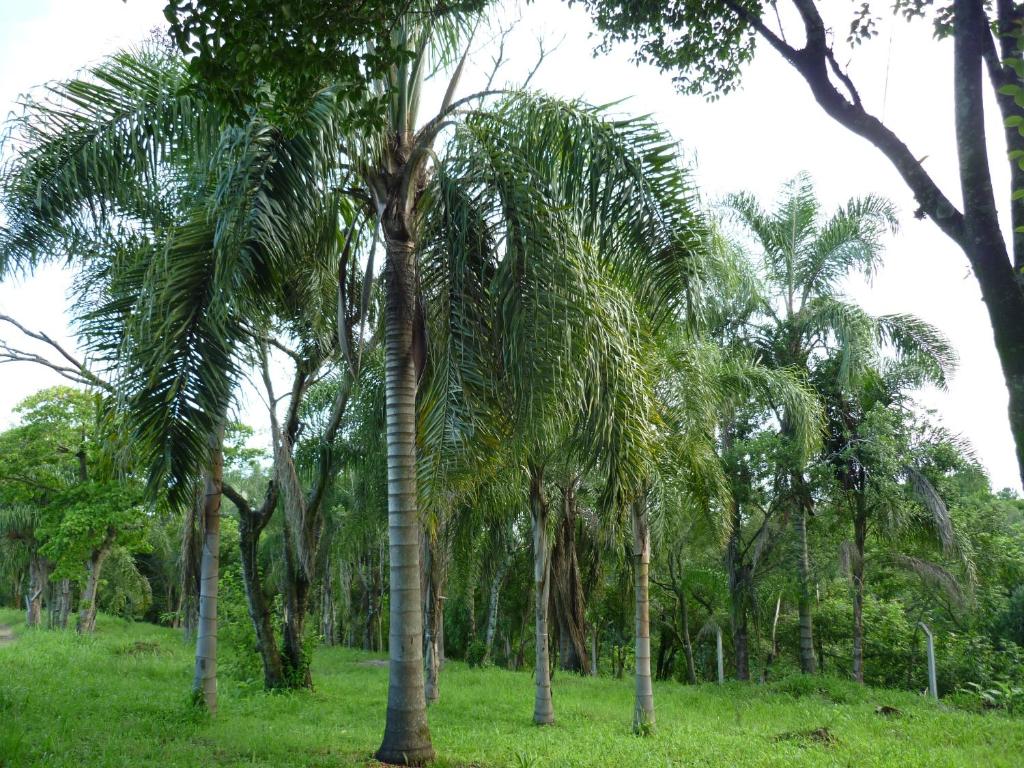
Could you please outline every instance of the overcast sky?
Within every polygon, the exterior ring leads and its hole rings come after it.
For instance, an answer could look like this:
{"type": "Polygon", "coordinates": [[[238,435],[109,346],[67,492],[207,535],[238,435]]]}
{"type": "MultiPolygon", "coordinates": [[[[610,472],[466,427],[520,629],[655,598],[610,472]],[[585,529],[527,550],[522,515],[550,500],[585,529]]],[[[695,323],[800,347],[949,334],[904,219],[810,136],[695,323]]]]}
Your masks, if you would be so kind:
{"type": "MultiPolygon", "coordinates": [[[[961,367],[947,392],[926,391],[918,399],[938,411],[945,425],[969,438],[997,488],[1020,486],[1006,414],[1007,398],[980,292],[963,255],[931,223],[913,218],[914,202],[902,181],[874,148],[830,121],[813,102],[803,82],[769,49],[763,48],[746,72],[742,90],[712,103],[675,93],[669,76],[631,64],[626,47],[595,59],[589,21],[581,11],[554,0],[539,0],[525,10],[508,47],[508,75],[515,80],[533,64],[538,35],[557,45],[531,85],[559,95],[602,103],[629,99],[617,108],[623,112],[652,114],[676,135],[693,164],[703,197],[709,202],[730,191],[751,190],[769,206],[780,185],[800,170],[811,172],[825,206],[832,207],[855,195],[872,192],[888,195],[901,210],[901,231],[888,242],[886,264],[870,286],[851,280],[849,292],[872,313],[911,312],[938,326],[950,337],[960,354],[961,367]]],[[[0,109],[5,115],[16,109],[17,95],[48,80],[65,77],[120,47],[132,44],[163,24],[163,0],[0,0],[0,109]]],[[[951,88],[951,44],[933,42],[927,24],[885,23],[877,40],[853,53],[849,67],[867,107],[899,133],[952,200],[960,200],[954,157],[951,88]]],[[[68,277],[56,269],[47,269],[28,280],[0,285],[0,312],[73,345],[65,317],[68,277]]],[[[26,395],[58,381],[55,375],[34,365],[0,366],[0,428],[15,420],[10,409],[26,395]]],[[[243,406],[243,419],[262,424],[261,406],[249,396],[243,406]]],[[[835,25],[841,36],[852,4],[837,0],[835,25]]],[[[1000,157],[999,124],[989,109],[994,158],[1000,157]]],[[[490,50],[481,34],[476,55],[478,66],[489,64],[490,50]]],[[[1004,171],[996,168],[998,189],[1008,188],[1004,171]]],[[[3,339],[18,341],[3,328],[3,339]]]]}

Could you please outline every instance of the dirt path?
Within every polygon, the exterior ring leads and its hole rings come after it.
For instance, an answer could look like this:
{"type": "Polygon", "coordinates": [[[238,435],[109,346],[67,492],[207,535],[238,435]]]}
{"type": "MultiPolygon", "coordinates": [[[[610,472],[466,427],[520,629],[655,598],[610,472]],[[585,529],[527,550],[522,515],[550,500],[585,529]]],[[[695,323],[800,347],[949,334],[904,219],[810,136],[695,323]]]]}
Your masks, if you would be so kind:
{"type": "Polygon", "coordinates": [[[0,647],[7,644],[14,642],[13,631],[9,626],[4,625],[0,625],[0,647]]]}

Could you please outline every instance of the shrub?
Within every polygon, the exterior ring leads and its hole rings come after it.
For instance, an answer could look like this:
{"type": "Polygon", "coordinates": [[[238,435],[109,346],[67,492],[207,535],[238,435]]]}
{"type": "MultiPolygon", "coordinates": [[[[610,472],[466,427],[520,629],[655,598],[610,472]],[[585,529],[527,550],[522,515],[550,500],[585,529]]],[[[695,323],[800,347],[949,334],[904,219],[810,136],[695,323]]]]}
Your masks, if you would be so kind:
{"type": "Polygon", "coordinates": [[[480,667],[485,665],[486,647],[485,643],[479,640],[474,640],[469,643],[466,649],[465,656],[467,664],[471,667],[480,667]]]}

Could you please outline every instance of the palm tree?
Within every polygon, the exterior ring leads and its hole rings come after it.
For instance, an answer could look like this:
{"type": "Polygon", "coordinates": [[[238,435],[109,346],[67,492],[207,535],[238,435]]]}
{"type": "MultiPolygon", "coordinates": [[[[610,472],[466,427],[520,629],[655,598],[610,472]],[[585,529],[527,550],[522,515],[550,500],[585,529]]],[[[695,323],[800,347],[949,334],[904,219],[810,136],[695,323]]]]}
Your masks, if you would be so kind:
{"type": "MultiPolygon", "coordinates": [[[[774,210],[766,212],[751,195],[744,193],[731,196],[726,203],[743,230],[757,242],[759,282],[757,316],[751,321],[750,336],[766,367],[789,369],[808,377],[825,354],[835,353],[840,361],[839,376],[849,378],[869,362],[880,337],[897,341],[914,338],[900,315],[871,318],[842,295],[842,280],[857,270],[869,277],[879,264],[885,232],[895,230],[896,220],[892,204],[878,196],[855,197],[827,217],[822,210],[808,175],[800,175],[786,185],[774,210]]],[[[801,668],[805,672],[816,671],[813,640],[811,572],[807,542],[807,523],[815,508],[803,462],[790,459],[779,480],[794,528],[794,558],[797,570],[801,668]]],[[[791,441],[795,430],[792,412],[784,406],[777,408],[781,437],[791,441]]]]}
{"type": "Polygon", "coordinates": [[[853,631],[852,676],[857,682],[864,683],[864,607],[868,537],[872,532],[879,538],[890,562],[920,574],[925,580],[938,582],[949,592],[960,593],[955,580],[938,565],[900,552],[900,546],[908,537],[934,539],[945,556],[956,559],[965,567],[968,584],[973,583],[974,566],[968,545],[959,534],[948,508],[928,477],[927,449],[930,443],[943,442],[955,445],[957,441],[942,433],[921,436],[908,391],[927,382],[944,388],[955,356],[942,334],[921,321],[915,324],[917,335],[929,342],[899,360],[883,360],[866,371],[847,388],[838,384],[835,366],[822,365],[816,384],[825,396],[829,418],[828,460],[835,472],[840,499],[846,501],[852,522],[853,540],[844,542],[841,551],[844,569],[849,573],[853,588],[853,631]]]}

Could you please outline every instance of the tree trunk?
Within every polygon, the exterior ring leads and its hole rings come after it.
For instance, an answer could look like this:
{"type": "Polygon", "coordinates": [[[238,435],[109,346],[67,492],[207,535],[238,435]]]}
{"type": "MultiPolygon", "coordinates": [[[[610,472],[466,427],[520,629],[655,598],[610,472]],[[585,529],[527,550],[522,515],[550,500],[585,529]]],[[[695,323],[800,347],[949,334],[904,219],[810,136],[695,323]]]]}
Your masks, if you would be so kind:
{"type": "Polygon", "coordinates": [[[680,589],[678,597],[680,605],[682,624],[682,630],[688,682],[695,685],[697,681],[692,641],[690,631],[688,601],[686,597],[685,590],[680,589]]]}
{"type": "Polygon", "coordinates": [[[487,626],[485,638],[485,650],[484,661],[488,662],[491,658],[498,620],[500,590],[508,568],[508,557],[501,557],[496,567],[490,590],[487,626]]]}
{"type": "Polygon", "coordinates": [[[379,761],[407,765],[418,765],[432,760],[434,756],[427,719],[424,689],[422,647],[423,622],[421,600],[419,551],[421,544],[416,498],[416,400],[417,378],[413,341],[416,310],[416,276],[413,242],[389,236],[387,240],[385,330],[388,511],[390,564],[390,621],[389,644],[390,663],[386,725],[382,744],[375,756],[379,761]]]}
{"type": "Polygon", "coordinates": [[[635,592],[635,645],[636,685],[633,730],[637,733],[645,733],[653,729],[655,722],[654,700],[651,673],[651,653],[649,619],[649,586],[650,536],[646,497],[642,497],[631,504],[635,592]]]}
{"type": "Polygon", "coordinates": [[[749,664],[748,623],[749,567],[741,562],[742,558],[740,551],[742,530],[739,501],[733,498],[731,510],[731,529],[726,554],[726,566],[730,599],[730,622],[736,669],[737,680],[746,681],[750,679],[749,664]]]}
{"type": "Polygon", "coordinates": [[[550,553],[548,537],[548,506],[543,486],[544,480],[544,467],[531,463],[529,468],[530,476],[530,501],[533,542],[535,598],[535,634],[536,638],[534,723],[540,725],[554,724],[554,715],[551,690],[549,650],[548,613],[550,590],[550,553]]]}
{"type": "MultiPolygon", "coordinates": [[[[260,656],[264,674],[264,688],[269,691],[285,687],[284,667],[273,629],[270,607],[265,596],[258,560],[259,539],[273,509],[258,513],[239,506],[240,557],[248,611],[255,633],[257,650],[260,656]]],[[[238,507],[241,501],[231,497],[238,507]]]]}
{"type": "Polygon", "coordinates": [[[425,699],[428,705],[436,702],[440,699],[439,675],[443,660],[443,615],[442,598],[446,581],[446,569],[444,545],[438,538],[443,538],[443,522],[435,536],[424,533],[424,554],[423,573],[424,635],[425,699]]]}
{"type": "Polygon", "coordinates": [[[97,606],[96,600],[102,567],[110,552],[115,538],[115,532],[109,528],[106,536],[98,549],[94,549],[87,564],[88,575],[85,589],[82,592],[76,629],[79,634],[92,634],[95,630],[97,606]]]}
{"type": "Polygon", "coordinates": [[[68,619],[71,612],[72,595],[71,594],[71,583],[69,579],[62,579],[59,584],[56,601],[57,605],[54,614],[54,623],[52,628],[63,630],[67,628],[68,619]]]}
{"type": "Polygon", "coordinates": [[[335,583],[330,555],[326,555],[321,586],[321,604],[320,608],[321,628],[321,634],[326,645],[331,646],[337,644],[338,640],[334,594],[335,583]]]}
{"type": "Polygon", "coordinates": [[[217,709],[217,606],[219,580],[219,560],[221,509],[223,481],[223,444],[224,428],[221,424],[210,438],[211,459],[210,470],[206,473],[203,510],[204,530],[200,571],[199,616],[195,656],[195,665],[192,693],[197,702],[200,698],[210,714],[215,716],[217,709]]]}
{"type": "Polygon", "coordinates": [[[808,674],[815,674],[817,669],[813,641],[813,605],[811,593],[811,580],[807,534],[807,513],[802,504],[794,513],[795,541],[798,569],[798,601],[801,671],[808,674]]]}
{"type": "Polygon", "coordinates": [[[853,599],[853,679],[860,683],[864,683],[863,650],[863,612],[864,590],[864,555],[866,542],[867,524],[867,512],[864,498],[862,494],[858,492],[856,500],[856,509],[854,521],[854,560],[851,565],[854,594],[853,599]]]}
{"type": "Polygon", "coordinates": [[[559,646],[559,667],[563,670],[585,675],[589,673],[590,663],[586,647],[585,599],[576,549],[576,488],[579,480],[572,476],[562,490],[562,514],[557,524],[554,545],[552,549],[550,575],[554,608],[556,612],[559,646]]]}
{"type": "MultiPolygon", "coordinates": [[[[1008,407],[1010,427],[1015,441],[1020,476],[1024,483],[1024,319],[1024,275],[1013,267],[999,220],[990,171],[985,128],[984,97],[984,51],[992,44],[990,27],[984,4],[975,0],[956,0],[953,5],[955,127],[962,196],[964,203],[964,227],[962,247],[972,266],[988,311],[1009,397],[1008,407]]],[[[1015,253],[1015,259],[1019,267],[1024,254],[1015,253]]],[[[1019,161],[1011,158],[1010,163],[1016,165],[1019,161]]]]}
{"type": "Polygon", "coordinates": [[[27,615],[26,620],[29,627],[41,626],[43,597],[49,578],[49,562],[35,551],[30,555],[29,564],[29,589],[26,598],[27,615]]]}
{"type": "Polygon", "coordinates": [[[313,688],[308,656],[304,648],[305,623],[311,586],[305,570],[297,560],[293,538],[295,534],[286,515],[284,525],[285,581],[284,590],[285,611],[283,624],[282,651],[286,686],[293,688],[313,688]]]}

